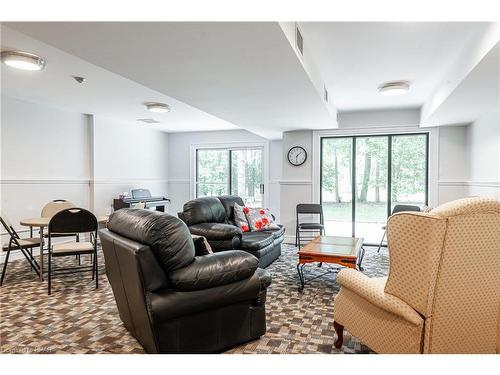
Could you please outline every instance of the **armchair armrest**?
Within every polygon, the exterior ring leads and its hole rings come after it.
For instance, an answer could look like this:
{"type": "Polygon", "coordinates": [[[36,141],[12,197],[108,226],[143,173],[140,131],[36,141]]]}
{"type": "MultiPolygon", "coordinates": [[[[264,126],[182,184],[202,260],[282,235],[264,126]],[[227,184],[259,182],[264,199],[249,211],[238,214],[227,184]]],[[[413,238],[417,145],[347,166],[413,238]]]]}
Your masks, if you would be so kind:
{"type": "Polygon", "coordinates": [[[204,256],[195,257],[194,261],[188,266],[170,272],[169,279],[175,290],[180,291],[191,291],[205,289],[228,284],[249,278],[255,273],[258,265],[258,259],[252,255],[243,251],[237,250],[231,250],[212,254],[204,256]]]}
{"type": "Polygon", "coordinates": [[[343,269],[338,273],[337,278],[338,283],[343,287],[357,294],[378,307],[401,317],[415,325],[420,325],[423,321],[422,317],[409,305],[397,297],[385,292],[384,289],[387,278],[371,278],[353,269],[343,269]]]}
{"type": "Polygon", "coordinates": [[[220,223],[200,223],[193,225],[189,226],[190,232],[195,235],[202,236],[210,240],[229,240],[235,237],[241,237],[242,233],[241,229],[233,225],[220,223]]]}

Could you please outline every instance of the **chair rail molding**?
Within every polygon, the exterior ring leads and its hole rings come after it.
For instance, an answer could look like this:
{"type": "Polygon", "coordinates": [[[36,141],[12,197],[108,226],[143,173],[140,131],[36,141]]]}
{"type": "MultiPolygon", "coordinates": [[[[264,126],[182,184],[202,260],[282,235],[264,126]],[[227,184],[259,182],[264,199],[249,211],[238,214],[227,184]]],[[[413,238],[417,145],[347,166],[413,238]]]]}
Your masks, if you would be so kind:
{"type": "Polygon", "coordinates": [[[132,178],[124,179],[120,178],[112,179],[80,179],[76,178],[72,179],[41,179],[32,178],[28,179],[1,179],[0,184],[86,184],[84,185],[93,184],[112,184],[135,183],[143,182],[150,183],[168,183],[171,181],[167,179],[141,178],[132,178]]]}
{"type": "Polygon", "coordinates": [[[289,179],[285,180],[280,180],[277,182],[281,185],[313,185],[313,181],[311,180],[296,180],[289,179]]]}
{"type": "Polygon", "coordinates": [[[90,184],[91,180],[89,179],[38,179],[32,178],[30,179],[1,179],[0,184],[86,184],[86,185],[90,184]]]}
{"type": "Polygon", "coordinates": [[[467,180],[463,181],[451,180],[440,180],[438,184],[441,186],[468,186],[489,187],[500,187],[500,181],[473,181],[467,180]]]}

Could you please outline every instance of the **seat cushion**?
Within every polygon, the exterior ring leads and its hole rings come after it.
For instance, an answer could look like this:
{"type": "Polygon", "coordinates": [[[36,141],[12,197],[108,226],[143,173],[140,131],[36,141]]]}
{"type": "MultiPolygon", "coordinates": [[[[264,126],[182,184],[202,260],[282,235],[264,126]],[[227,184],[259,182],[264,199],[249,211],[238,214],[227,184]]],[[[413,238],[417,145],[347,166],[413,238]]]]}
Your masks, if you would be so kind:
{"type": "Polygon", "coordinates": [[[274,239],[273,234],[268,232],[246,232],[242,234],[241,246],[240,244],[241,249],[249,251],[255,251],[264,248],[272,243],[274,239]]]}
{"type": "Polygon", "coordinates": [[[323,229],[324,227],[324,225],[319,223],[300,223],[299,226],[300,229],[323,229]]]}
{"type": "Polygon", "coordinates": [[[66,242],[64,243],[54,244],[52,248],[52,252],[55,254],[69,253],[80,252],[89,252],[94,250],[94,245],[90,242],[66,242]]]}
{"type": "Polygon", "coordinates": [[[274,230],[267,230],[262,232],[267,233],[268,233],[272,234],[274,239],[277,239],[283,237],[285,233],[285,229],[283,225],[278,225],[279,228],[274,230]]]}
{"type": "MultiPolygon", "coordinates": [[[[22,247],[26,247],[29,248],[34,247],[38,247],[40,244],[40,238],[26,238],[22,239],[17,239],[17,241],[22,247]]],[[[16,242],[12,241],[11,246],[11,250],[19,249],[16,243],[16,242]]],[[[8,249],[8,242],[6,242],[3,246],[3,251],[7,251],[8,249]]]]}
{"type": "Polygon", "coordinates": [[[348,332],[376,352],[382,354],[409,353],[420,353],[423,333],[423,328],[424,324],[423,319],[417,326],[406,319],[377,306],[350,289],[345,288],[341,288],[334,300],[334,320],[345,327],[348,332]]]}

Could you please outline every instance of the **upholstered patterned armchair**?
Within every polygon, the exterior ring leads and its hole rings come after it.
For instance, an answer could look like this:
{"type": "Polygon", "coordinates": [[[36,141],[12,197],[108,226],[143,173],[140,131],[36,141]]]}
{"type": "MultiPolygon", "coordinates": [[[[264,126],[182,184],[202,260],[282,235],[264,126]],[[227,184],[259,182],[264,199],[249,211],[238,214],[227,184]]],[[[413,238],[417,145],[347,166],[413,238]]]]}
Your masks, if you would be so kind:
{"type": "Polygon", "coordinates": [[[390,257],[390,267],[388,277],[380,278],[370,278],[358,271],[351,269],[342,270],[337,278],[341,288],[334,302],[334,323],[337,334],[336,347],[341,347],[344,327],[374,351],[380,353],[500,353],[500,200],[491,198],[467,198],[444,204],[426,213],[404,212],[391,216],[388,221],[388,246],[390,257]]]}

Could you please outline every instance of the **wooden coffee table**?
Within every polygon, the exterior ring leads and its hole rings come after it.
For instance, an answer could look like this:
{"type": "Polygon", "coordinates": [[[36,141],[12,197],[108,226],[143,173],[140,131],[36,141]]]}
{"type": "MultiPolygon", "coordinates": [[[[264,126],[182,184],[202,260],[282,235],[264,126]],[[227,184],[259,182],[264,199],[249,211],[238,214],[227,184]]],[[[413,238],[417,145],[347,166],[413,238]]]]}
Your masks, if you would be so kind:
{"type": "MultiPolygon", "coordinates": [[[[330,236],[318,236],[303,247],[298,253],[299,256],[297,268],[301,284],[298,291],[302,291],[306,282],[304,275],[304,266],[308,263],[312,263],[319,262],[321,267],[323,263],[330,264],[335,264],[346,267],[362,269],[361,264],[365,251],[363,247],[363,238],[330,236]]],[[[327,271],[308,280],[310,281],[332,272],[338,272],[340,267],[328,267],[327,271]]]]}

